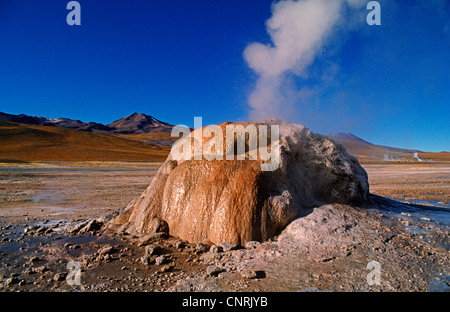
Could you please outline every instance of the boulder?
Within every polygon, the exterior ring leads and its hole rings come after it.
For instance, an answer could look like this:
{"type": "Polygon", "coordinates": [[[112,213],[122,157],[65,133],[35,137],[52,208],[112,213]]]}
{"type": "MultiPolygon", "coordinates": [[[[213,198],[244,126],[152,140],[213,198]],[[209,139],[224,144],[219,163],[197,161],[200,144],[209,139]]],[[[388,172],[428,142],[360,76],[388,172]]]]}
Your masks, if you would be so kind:
{"type": "Polygon", "coordinates": [[[107,245],[101,248],[97,251],[98,255],[110,255],[115,253],[119,250],[114,247],[109,245],[107,245]]]}
{"type": "MultiPolygon", "coordinates": [[[[174,160],[171,154],[157,172],[148,188],[141,196],[130,203],[125,210],[110,223],[110,227],[135,235],[142,236],[155,232],[155,228],[162,224],[169,234],[191,243],[207,241],[217,245],[227,242],[243,245],[250,241],[265,241],[277,235],[294,219],[307,215],[316,207],[326,204],[339,203],[363,206],[369,202],[369,187],[367,175],[356,159],[348,154],[343,145],[329,138],[312,132],[304,126],[278,121],[265,121],[264,125],[279,125],[278,155],[280,164],[272,171],[262,171],[262,164],[267,161],[260,158],[249,160],[250,151],[246,142],[245,160],[208,160],[205,156],[200,160],[174,160]],[[155,218],[164,222],[155,223],[155,218]]],[[[195,142],[198,132],[203,128],[197,128],[186,138],[195,142]]],[[[225,139],[226,126],[231,123],[225,123],[220,126],[225,139]]],[[[239,123],[245,127],[252,124],[259,128],[259,123],[239,123]]],[[[203,137],[200,145],[204,147],[209,139],[203,137]]],[[[268,143],[268,149],[274,148],[268,143]]]]}
{"type": "Polygon", "coordinates": [[[225,252],[228,251],[235,250],[239,249],[239,247],[236,243],[230,242],[224,242],[220,244],[220,245],[225,252]]]}
{"type": "Polygon", "coordinates": [[[199,242],[198,242],[195,247],[196,251],[203,252],[205,252],[209,250],[210,248],[210,246],[206,244],[199,242]]]}
{"type": "Polygon", "coordinates": [[[164,264],[168,262],[170,258],[168,255],[160,255],[162,256],[158,256],[155,260],[156,265],[160,265],[164,264]]]}
{"type": "Polygon", "coordinates": [[[145,255],[149,256],[156,255],[161,252],[161,250],[159,246],[152,244],[145,246],[144,253],[145,255]]]}

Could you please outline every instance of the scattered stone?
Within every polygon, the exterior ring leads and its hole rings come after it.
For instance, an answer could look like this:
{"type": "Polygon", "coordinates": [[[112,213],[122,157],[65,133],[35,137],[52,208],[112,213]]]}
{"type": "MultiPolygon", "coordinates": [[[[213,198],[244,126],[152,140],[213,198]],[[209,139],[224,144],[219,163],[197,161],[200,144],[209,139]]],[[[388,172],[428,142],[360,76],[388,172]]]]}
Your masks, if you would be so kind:
{"type": "Polygon", "coordinates": [[[81,246],[76,244],[68,243],[64,244],[64,247],[72,250],[73,250],[81,248],[81,246]]]}
{"type": "Polygon", "coordinates": [[[78,231],[78,234],[95,233],[100,230],[103,225],[104,224],[96,219],[93,219],[89,221],[86,226],[85,226],[78,231]]]}
{"type": "Polygon", "coordinates": [[[180,240],[179,240],[174,243],[174,247],[177,249],[182,249],[184,247],[184,243],[180,240]]]}
{"type": "Polygon", "coordinates": [[[214,253],[218,253],[223,252],[223,247],[221,246],[216,245],[212,245],[209,250],[209,252],[214,253]]]}
{"type": "Polygon", "coordinates": [[[152,244],[145,246],[145,255],[149,256],[153,255],[157,255],[160,251],[160,250],[159,246],[152,244]]]}
{"type": "Polygon", "coordinates": [[[167,272],[171,271],[174,267],[174,265],[172,264],[166,264],[168,265],[163,265],[160,270],[160,272],[167,272]]]}
{"type": "Polygon", "coordinates": [[[24,280],[20,280],[19,282],[19,286],[23,286],[26,285],[26,281],[24,280]]]}
{"type": "Polygon", "coordinates": [[[228,251],[235,250],[239,249],[239,246],[236,244],[232,242],[223,242],[225,243],[221,243],[220,245],[223,249],[224,252],[228,251]]]}
{"type": "Polygon", "coordinates": [[[217,267],[213,265],[211,265],[206,268],[206,274],[209,276],[216,276],[220,273],[223,272],[223,269],[217,267]]]}
{"type": "Polygon", "coordinates": [[[316,287],[307,287],[299,291],[302,292],[331,292],[330,290],[326,290],[325,288],[325,290],[319,289],[316,287]]]}
{"type": "Polygon", "coordinates": [[[167,234],[162,232],[158,232],[160,233],[155,233],[146,235],[141,238],[140,239],[140,245],[144,246],[150,244],[159,240],[167,237],[167,234]]]}
{"type": "Polygon", "coordinates": [[[208,264],[209,263],[213,264],[216,260],[220,260],[222,256],[222,254],[218,253],[210,252],[209,252],[202,254],[202,256],[200,258],[203,262],[208,264]]]}
{"type": "Polygon", "coordinates": [[[110,255],[116,253],[118,250],[112,246],[108,245],[107,245],[98,250],[98,254],[101,255],[110,255]]]}
{"type": "Polygon", "coordinates": [[[49,269],[45,266],[40,266],[35,268],[34,269],[33,267],[32,272],[40,274],[42,274],[47,271],[49,271],[49,269]]]}
{"type": "Polygon", "coordinates": [[[26,269],[22,272],[24,275],[29,275],[34,273],[32,269],[30,268],[28,268],[26,269]]]}
{"type": "Polygon", "coordinates": [[[258,275],[256,271],[249,269],[245,269],[240,272],[240,273],[243,278],[252,279],[254,279],[258,277],[258,275]]]}
{"type": "Polygon", "coordinates": [[[83,227],[85,227],[88,221],[86,220],[83,221],[75,224],[68,227],[66,230],[69,234],[74,235],[78,233],[83,227]]]}
{"type": "Polygon", "coordinates": [[[166,255],[162,255],[158,257],[155,260],[155,264],[157,265],[161,265],[165,263],[169,260],[169,257],[166,255]]]}
{"type": "Polygon", "coordinates": [[[67,275],[67,273],[56,273],[53,278],[54,281],[64,281],[67,275]]]}
{"type": "Polygon", "coordinates": [[[38,230],[37,228],[34,234],[35,235],[43,235],[46,231],[48,228],[44,226],[41,227],[38,228],[38,230]]]}
{"type": "Polygon", "coordinates": [[[146,255],[145,255],[141,257],[140,260],[144,265],[149,265],[150,263],[150,258],[146,255]]]}
{"type": "Polygon", "coordinates": [[[111,254],[107,253],[106,254],[102,254],[98,255],[96,259],[95,260],[99,262],[102,261],[108,262],[110,261],[112,257],[111,258],[111,254]]]}
{"type": "Polygon", "coordinates": [[[30,263],[35,263],[39,262],[40,258],[39,260],[39,257],[35,256],[29,259],[30,263]]]}
{"type": "Polygon", "coordinates": [[[104,223],[104,222],[103,218],[99,218],[95,219],[92,219],[84,220],[80,222],[68,227],[66,230],[70,235],[83,234],[94,234],[99,231],[102,227],[104,223]]]}
{"type": "Polygon", "coordinates": [[[257,241],[250,241],[246,243],[245,246],[246,249],[254,249],[258,247],[261,243],[257,241]]]}
{"type": "Polygon", "coordinates": [[[196,250],[200,252],[205,252],[209,250],[210,248],[210,246],[206,244],[200,242],[196,244],[196,250]]]}
{"type": "Polygon", "coordinates": [[[12,277],[7,279],[6,278],[5,285],[7,286],[11,286],[11,285],[19,283],[19,279],[16,277],[12,277]]]}

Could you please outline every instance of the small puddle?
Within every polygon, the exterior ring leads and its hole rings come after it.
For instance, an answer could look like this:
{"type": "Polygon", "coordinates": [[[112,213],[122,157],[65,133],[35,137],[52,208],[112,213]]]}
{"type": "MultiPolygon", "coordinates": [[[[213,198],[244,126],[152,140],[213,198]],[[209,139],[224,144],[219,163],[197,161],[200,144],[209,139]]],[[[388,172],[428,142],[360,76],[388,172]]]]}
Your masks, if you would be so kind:
{"type": "Polygon", "coordinates": [[[435,279],[431,280],[428,287],[428,292],[450,292],[450,275],[436,275],[435,279]]]}
{"type": "Polygon", "coordinates": [[[411,235],[422,235],[424,240],[431,244],[438,246],[447,250],[450,250],[450,243],[448,240],[448,236],[450,228],[450,209],[446,207],[441,207],[434,205],[436,201],[430,200],[431,201],[420,200],[421,204],[411,203],[405,203],[395,199],[381,197],[379,196],[372,196],[372,200],[376,203],[375,209],[378,209],[383,212],[387,212],[391,215],[400,219],[405,220],[405,228],[411,235]]]}

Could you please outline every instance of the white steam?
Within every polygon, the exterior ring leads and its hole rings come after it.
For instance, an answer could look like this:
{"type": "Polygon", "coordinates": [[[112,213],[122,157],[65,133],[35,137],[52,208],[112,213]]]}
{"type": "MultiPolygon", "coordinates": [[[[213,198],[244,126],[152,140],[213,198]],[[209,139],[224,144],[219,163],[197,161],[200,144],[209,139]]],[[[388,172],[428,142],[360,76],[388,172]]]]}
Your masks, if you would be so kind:
{"type": "Polygon", "coordinates": [[[290,113],[286,106],[295,102],[298,96],[292,88],[285,86],[287,74],[306,77],[306,69],[314,60],[317,54],[322,48],[342,14],[342,7],[346,4],[352,8],[361,8],[365,0],[282,0],[272,5],[272,16],[266,23],[267,31],[272,41],[271,45],[256,43],[249,44],[244,52],[244,57],[248,64],[259,76],[255,89],[249,97],[248,102],[252,110],[249,116],[251,120],[260,120],[272,117],[283,118],[290,113]]]}
{"type": "Polygon", "coordinates": [[[418,152],[414,152],[413,154],[413,158],[420,162],[424,161],[419,157],[418,152]]]}

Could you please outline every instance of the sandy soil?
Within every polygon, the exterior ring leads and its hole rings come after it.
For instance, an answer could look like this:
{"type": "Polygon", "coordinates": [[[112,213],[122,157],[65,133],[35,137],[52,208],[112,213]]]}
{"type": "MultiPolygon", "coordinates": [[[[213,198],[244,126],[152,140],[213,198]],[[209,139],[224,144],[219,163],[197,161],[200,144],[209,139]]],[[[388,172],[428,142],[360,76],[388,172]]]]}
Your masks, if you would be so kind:
{"type": "Polygon", "coordinates": [[[443,208],[434,211],[435,203],[448,208],[450,176],[450,164],[364,164],[369,175],[371,190],[374,194],[433,206],[405,205],[374,196],[376,203],[372,209],[360,209],[337,205],[318,208],[309,216],[297,222],[297,228],[269,242],[231,251],[205,251],[204,247],[186,243],[172,237],[157,237],[151,242],[143,242],[134,237],[113,235],[100,228],[82,233],[74,233],[69,230],[87,219],[114,215],[147,187],[159,164],[143,164],[111,163],[93,166],[75,166],[71,164],[41,164],[0,167],[0,291],[272,291],[409,291],[450,290],[448,211],[443,208]],[[374,260],[382,264],[381,285],[367,285],[367,263],[374,260]],[[66,279],[71,272],[67,265],[73,260],[77,261],[81,269],[81,285],[69,285],[66,279]],[[300,229],[310,229],[309,235],[316,240],[300,242],[293,239],[300,229]],[[151,243],[159,248],[157,253],[146,256],[145,246],[151,243]],[[329,216],[336,217],[333,223],[322,224],[329,216]]]}
{"type": "Polygon", "coordinates": [[[119,163],[120,167],[113,167],[113,163],[109,163],[109,166],[75,166],[71,163],[65,163],[63,167],[50,163],[42,164],[40,166],[0,167],[0,218],[10,223],[26,221],[70,219],[71,220],[91,218],[106,215],[125,207],[131,200],[142,193],[150,182],[158,167],[158,164],[134,164],[119,163]]]}
{"type": "Polygon", "coordinates": [[[450,163],[433,163],[429,162],[417,163],[395,162],[386,162],[383,164],[363,164],[369,176],[370,191],[374,194],[381,196],[404,200],[413,203],[423,203],[423,201],[431,201],[439,206],[445,206],[449,207],[450,203],[450,163]]]}

